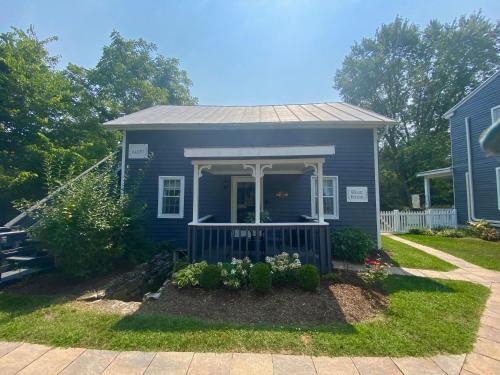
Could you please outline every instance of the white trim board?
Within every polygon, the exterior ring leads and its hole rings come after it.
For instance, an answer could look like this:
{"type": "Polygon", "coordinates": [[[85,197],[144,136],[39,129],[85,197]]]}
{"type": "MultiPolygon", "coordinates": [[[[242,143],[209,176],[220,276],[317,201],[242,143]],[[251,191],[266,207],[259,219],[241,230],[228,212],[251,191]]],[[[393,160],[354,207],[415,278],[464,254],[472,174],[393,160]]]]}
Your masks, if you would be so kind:
{"type": "Polygon", "coordinates": [[[271,164],[275,165],[284,164],[311,164],[322,163],[326,160],[323,158],[302,158],[298,159],[240,159],[236,160],[232,159],[218,160],[193,160],[191,163],[194,165],[240,165],[244,164],[253,165],[260,163],[261,164],[271,164]]]}
{"type": "MultiPolygon", "coordinates": [[[[493,114],[495,110],[500,109],[500,105],[496,105],[498,106],[495,106],[490,109],[491,115],[492,124],[495,123],[494,116],[493,114]]],[[[497,118],[497,122],[500,118],[500,116],[498,120],[497,118]]]]}
{"type": "Polygon", "coordinates": [[[335,149],[334,145],[326,145],[324,146],[290,146],[256,147],[219,147],[197,148],[184,148],[184,157],[198,158],[215,157],[215,158],[224,157],[276,157],[299,156],[316,156],[335,155],[335,149]]]}
{"type": "Polygon", "coordinates": [[[467,101],[470,99],[483,89],[489,82],[493,81],[496,77],[500,75],[500,70],[494,74],[483,82],[475,89],[462,99],[442,116],[443,118],[447,119],[451,118],[454,114],[455,110],[457,109],[467,101]]]}

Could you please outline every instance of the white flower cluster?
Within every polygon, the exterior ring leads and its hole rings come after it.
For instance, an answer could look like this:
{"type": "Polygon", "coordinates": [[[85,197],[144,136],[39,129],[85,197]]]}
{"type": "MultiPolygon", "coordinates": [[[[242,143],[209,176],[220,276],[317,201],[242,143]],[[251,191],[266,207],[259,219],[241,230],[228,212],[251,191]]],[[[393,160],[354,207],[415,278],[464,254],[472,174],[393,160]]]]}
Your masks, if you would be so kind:
{"type": "Polygon", "coordinates": [[[271,267],[271,270],[274,274],[275,272],[280,273],[286,272],[290,270],[296,270],[300,268],[301,264],[298,253],[294,253],[291,258],[287,252],[282,252],[282,253],[273,257],[266,257],[265,260],[271,267]]]}
{"type": "Polygon", "coordinates": [[[231,289],[238,289],[242,286],[248,283],[249,271],[253,265],[251,262],[250,258],[246,257],[242,259],[233,258],[230,263],[218,264],[221,269],[221,274],[223,282],[223,285],[231,289]]]}

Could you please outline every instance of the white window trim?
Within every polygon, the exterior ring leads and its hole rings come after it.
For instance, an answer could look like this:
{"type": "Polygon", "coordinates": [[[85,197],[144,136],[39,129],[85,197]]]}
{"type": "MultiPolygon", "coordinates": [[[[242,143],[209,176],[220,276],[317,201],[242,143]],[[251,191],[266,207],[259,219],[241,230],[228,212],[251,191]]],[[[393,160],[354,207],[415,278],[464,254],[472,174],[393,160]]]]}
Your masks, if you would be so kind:
{"type": "Polygon", "coordinates": [[[184,198],[185,176],[159,176],[158,181],[158,213],[157,217],[160,218],[176,218],[174,219],[184,218],[184,198]],[[177,214],[168,214],[162,213],[163,201],[164,181],[169,179],[173,179],[180,180],[180,192],[179,213],[177,214]]]}
{"type": "Polygon", "coordinates": [[[495,110],[500,109],[500,105],[496,105],[498,106],[493,107],[490,109],[491,115],[492,124],[494,123],[494,119],[493,114],[495,110]]]}
{"type": "MultiPolygon", "coordinates": [[[[323,176],[323,180],[328,178],[332,178],[334,182],[335,192],[336,190],[336,195],[334,198],[334,215],[324,213],[324,218],[328,220],[339,220],[339,189],[338,176],[323,176]]],[[[315,211],[315,199],[316,201],[314,186],[314,181],[318,176],[311,176],[310,188],[311,194],[311,217],[318,218],[318,214],[315,211]]]]}
{"type": "Polygon", "coordinates": [[[498,168],[495,168],[496,174],[497,194],[497,206],[499,211],[500,209],[500,167],[496,167],[498,168]]]}

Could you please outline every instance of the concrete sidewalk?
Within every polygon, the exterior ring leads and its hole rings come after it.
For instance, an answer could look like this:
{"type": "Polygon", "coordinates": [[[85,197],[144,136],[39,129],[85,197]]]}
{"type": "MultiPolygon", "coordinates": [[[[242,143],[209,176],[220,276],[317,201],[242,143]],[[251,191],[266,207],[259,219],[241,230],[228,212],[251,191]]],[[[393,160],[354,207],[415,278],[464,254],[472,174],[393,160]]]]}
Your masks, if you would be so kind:
{"type": "MultiPolygon", "coordinates": [[[[390,236],[394,239],[436,256],[457,266],[457,270],[446,272],[393,268],[391,272],[397,274],[449,279],[465,280],[487,285],[492,291],[483,314],[477,340],[472,353],[460,355],[441,355],[427,358],[355,357],[319,357],[270,354],[237,353],[147,352],[121,352],[76,348],[53,348],[42,345],[20,343],[0,342],[0,375],[19,374],[49,375],[54,374],[113,374],[117,375],[140,374],[156,375],[163,374],[183,375],[218,374],[248,374],[265,375],[270,374],[299,375],[347,374],[360,375],[395,374],[414,375],[437,374],[443,375],[468,374],[500,374],[500,272],[486,270],[443,252],[396,237],[390,236]]],[[[354,266],[343,263],[335,263],[337,267],[353,269],[354,266]]]]}

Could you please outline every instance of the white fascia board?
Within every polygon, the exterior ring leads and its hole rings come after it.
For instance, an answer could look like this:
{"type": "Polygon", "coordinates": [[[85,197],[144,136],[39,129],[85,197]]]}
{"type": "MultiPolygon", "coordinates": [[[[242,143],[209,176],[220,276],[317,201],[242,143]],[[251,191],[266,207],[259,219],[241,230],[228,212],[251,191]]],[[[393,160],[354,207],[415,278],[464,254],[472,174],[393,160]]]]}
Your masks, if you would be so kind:
{"type": "Polygon", "coordinates": [[[302,156],[316,156],[335,155],[335,149],[334,145],[329,145],[325,146],[294,146],[272,147],[241,147],[221,148],[217,147],[201,148],[184,148],[184,156],[192,158],[202,158],[237,157],[279,157],[302,156]]]}

